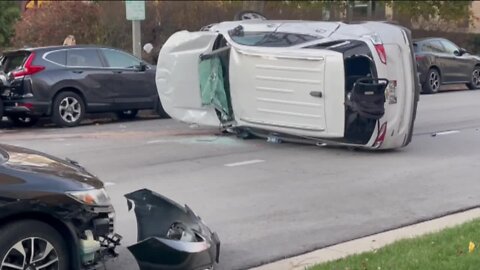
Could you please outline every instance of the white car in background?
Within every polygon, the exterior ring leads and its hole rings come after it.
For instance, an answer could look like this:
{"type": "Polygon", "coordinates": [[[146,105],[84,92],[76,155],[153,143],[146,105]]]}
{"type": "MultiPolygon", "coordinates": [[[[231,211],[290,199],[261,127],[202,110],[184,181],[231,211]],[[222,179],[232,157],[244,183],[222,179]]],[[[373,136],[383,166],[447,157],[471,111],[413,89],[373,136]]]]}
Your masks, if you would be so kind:
{"type": "Polygon", "coordinates": [[[420,88],[415,63],[410,32],[403,27],[381,22],[367,22],[352,24],[337,22],[256,20],[224,22],[208,26],[197,32],[180,31],[172,35],[161,49],[157,66],[156,80],[158,92],[165,111],[173,118],[183,122],[209,126],[218,126],[242,136],[254,135],[275,140],[312,143],[319,145],[338,145],[370,149],[390,149],[404,147],[411,141],[420,88]]]}

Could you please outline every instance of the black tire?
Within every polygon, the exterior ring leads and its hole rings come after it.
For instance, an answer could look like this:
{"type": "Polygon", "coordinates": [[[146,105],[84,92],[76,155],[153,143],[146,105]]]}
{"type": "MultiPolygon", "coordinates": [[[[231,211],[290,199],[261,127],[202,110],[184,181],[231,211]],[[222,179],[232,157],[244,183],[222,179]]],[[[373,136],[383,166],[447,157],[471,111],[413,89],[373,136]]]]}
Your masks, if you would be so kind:
{"type": "Polygon", "coordinates": [[[267,20],[265,16],[261,13],[256,11],[248,10],[244,10],[246,11],[241,11],[235,14],[234,19],[235,21],[250,20],[254,19],[267,20]]]}
{"type": "Polygon", "coordinates": [[[250,132],[246,129],[242,128],[235,128],[234,131],[237,138],[240,138],[244,140],[253,139],[256,137],[250,132]]]}
{"type": "MultiPolygon", "coordinates": [[[[27,247],[31,244],[32,238],[35,238],[34,243],[34,255],[37,254],[40,256],[34,256],[34,260],[39,258],[46,250],[47,243],[53,247],[46,258],[38,262],[36,262],[37,266],[46,264],[53,261],[58,257],[58,261],[53,263],[51,267],[42,268],[48,270],[70,270],[70,261],[68,247],[59,232],[49,225],[45,223],[33,220],[25,220],[7,224],[0,229],[0,270],[5,262],[12,263],[18,266],[21,257],[20,253],[13,251],[13,247],[18,243],[24,244],[22,246],[27,247]]],[[[27,262],[31,260],[29,255],[30,249],[23,249],[27,255],[27,262]]]]}
{"type": "Polygon", "coordinates": [[[121,119],[128,119],[128,120],[136,118],[137,114],[138,114],[138,110],[136,109],[130,109],[132,110],[127,110],[116,112],[118,118],[121,119]]]}
{"type": "Polygon", "coordinates": [[[32,116],[11,116],[9,117],[15,127],[31,127],[35,125],[38,122],[39,118],[40,117],[32,116]]]}
{"type": "Polygon", "coordinates": [[[471,90],[473,90],[480,89],[480,66],[475,66],[474,71],[473,69],[471,76],[470,81],[471,82],[467,83],[467,87],[471,90]]]}
{"type": "Polygon", "coordinates": [[[52,113],[52,122],[61,127],[73,127],[79,125],[85,115],[85,106],[83,98],[77,94],[72,92],[66,91],[58,94],[55,98],[53,102],[52,113]]]}
{"type": "Polygon", "coordinates": [[[438,70],[434,68],[432,68],[427,72],[427,76],[425,81],[422,87],[423,92],[429,94],[433,94],[437,93],[441,85],[441,76],[438,70]]]}

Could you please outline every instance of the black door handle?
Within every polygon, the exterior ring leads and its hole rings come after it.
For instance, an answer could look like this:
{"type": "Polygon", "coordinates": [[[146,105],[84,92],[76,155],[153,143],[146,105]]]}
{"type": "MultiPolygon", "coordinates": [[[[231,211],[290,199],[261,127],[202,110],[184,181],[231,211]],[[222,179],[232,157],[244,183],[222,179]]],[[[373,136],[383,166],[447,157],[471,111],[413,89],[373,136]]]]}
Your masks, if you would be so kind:
{"type": "Polygon", "coordinates": [[[78,74],[80,74],[84,72],[81,70],[74,70],[71,72],[78,74]]]}
{"type": "Polygon", "coordinates": [[[310,94],[312,97],[317,97],[321,98],[323,96],[321,91],[311,91],[310,94]]]}
{"type": "Polygon", "coordinates": [[[120,74],[124,72],[122,71],[111,71],[116,74],[120,74]]]}

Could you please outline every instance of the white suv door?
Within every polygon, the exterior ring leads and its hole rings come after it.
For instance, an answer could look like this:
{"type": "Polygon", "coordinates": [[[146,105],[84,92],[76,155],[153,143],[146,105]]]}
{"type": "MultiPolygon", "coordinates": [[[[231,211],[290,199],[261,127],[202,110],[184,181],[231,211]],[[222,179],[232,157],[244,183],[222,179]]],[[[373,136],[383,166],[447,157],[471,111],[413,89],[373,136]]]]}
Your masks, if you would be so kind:
{"type": "Polygon", "coordinates": [[[344,136],[345,102],[345,82],[343,58],[342,54],[334,51],[317,49],[308,49],[249,47],[241,46],[240,48],[233,46],[230,55],[230,88],[235,119],[239,125],[258,127],[267,127],[271,130],[306,136],[315,136],[335,138],[340,138],[344,136]]]}

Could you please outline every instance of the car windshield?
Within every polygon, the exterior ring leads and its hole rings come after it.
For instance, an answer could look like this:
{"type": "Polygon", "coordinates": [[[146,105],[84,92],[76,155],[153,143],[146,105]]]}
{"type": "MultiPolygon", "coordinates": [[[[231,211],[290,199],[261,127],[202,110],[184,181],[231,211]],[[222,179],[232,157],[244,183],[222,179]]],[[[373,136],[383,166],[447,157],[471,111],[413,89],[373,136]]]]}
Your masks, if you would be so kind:
{"type": "Polygon", "coordinates": [[[237,43],[243,45],[251,46],[268,47],[287,47],[296,45],[314,40],[319,38],[314,36],[303,34],[292,33],[276,32],[240,32],[238,33],[232,33],[231,38],[237,43]]]}

